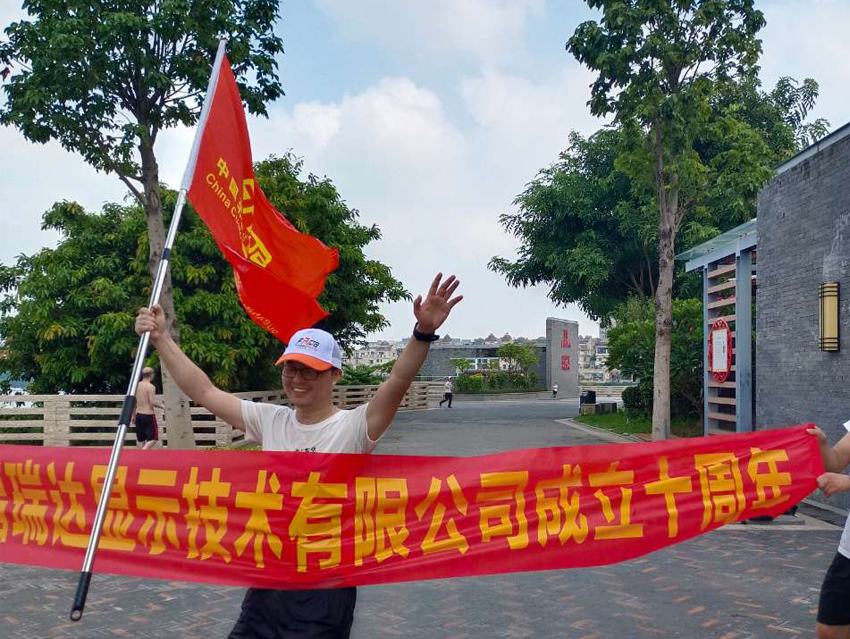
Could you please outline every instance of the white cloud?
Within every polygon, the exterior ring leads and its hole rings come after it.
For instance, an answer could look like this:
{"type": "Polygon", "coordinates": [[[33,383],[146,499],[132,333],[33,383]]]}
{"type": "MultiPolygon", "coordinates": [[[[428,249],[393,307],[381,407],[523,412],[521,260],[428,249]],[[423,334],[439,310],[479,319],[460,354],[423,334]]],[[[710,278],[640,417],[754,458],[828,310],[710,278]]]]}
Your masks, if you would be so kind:
{"type": "Polygon", "coordinates": [[[459,54],[484,59],[500,59],[515,56],[525,35],[528,21],[545,10],[545,0],[431,0],[427,2],[416,0],[362,0],[356,3],[345,0],[317,0],[320,7],[335,20],[341,33],[352,40],[365,42],[416,57],[434,56],[450,58],[459,54]]]}
{"type": "MultiPolygon", "coordinates": [[[[524,290],[509,289],[502,277],[488,271],[485,265],[493,255],[513,256],[517,244],[498,225],[498,215],[510,209],[511,201],[538,169],[553,161],[564,145],[570,127],[587,131],[595,126],[583,107],[588,81],[585,73],[573,64],[542,85],[491,70],[464,79],[456,88],[469,112],[471,125],[461,128],[448,117],[440,95],[406,78],[386,78],[361,92],[332,103],[300,103],[289,109],[275,108],[269,121],[253,119],[249,122],[256,159],[291,148],[305,157],[307,170],[331,177],[350,206],[361,209],[363,223],[378,223],[384,238],[366,249],[369,255],[386,263],[413,293],[423,292],[436,269],[457,274],[463,281],[465,312],[458,313],[448,330],[454,335],[474,335],[507,331],[534,336],[543,332],[542,318],[552,315],[581,319],[587,333],[595,327],[574,308],[557,310],[547,299],[543,287],[524,290]]],[[[397,337],[407,330],[411,318],[409,304],[395,304],[385,310],[393,325],[384,335],[397,337]]]]}
{"type": "MultiPolygon", "coordinates": [[[[89,211],[99,211],[106,202],[122,202],[127,195],[127,189],[117,176],[99,173],[85,163],[81,157],[62,148],[59,143],[35,144],[28,142],[16,129],[0,126],[0,147],[2,151],[0,177],[0,222],[4,226],[0,237],[0,263],[10,265],[18,254],[31,254],[46,246],[54,246],[59,237],[56,231],[40,231],[42,215],[56,202],[63,200],[76,201],[89,211]]],[[[191,145],[193,132],[186,129],[177,129],[161,133],[157,143],[157,150],[161,181],[175,188],[179,185],[191,145]]]]}
{"type": "Polygon", "coordinates": [[[88,208],[97,209],[106,201],[120,199],[126,191],[118,180],[96,172],[78,157],[66,151],[57,143],[53,142],[43,145],[30,144],[14,129],[0,127],[0,148],[2,152],[2,170],[0,174],[0,219],[3,229],[0,239],[0,263],[10,265],[17,255],[34,253],[44,246],[54,245],[59,235],[53,231],[40,231],[41,217],[57,200],[76,200],[88,208]]]}
{"type": "MultiPolygon", "coordinates": [[[[480,126],[474,133],[477,156],[492,158],[492,171],[501,174],[498,182],[513,189],[507,202],[511,201],[522,185],[533,177],[539,169],[556,160],[559,152],[565,148],[569,130],[575,130],[588,134],[601,126],[601,121],[589,115],[586,104],[590,94],[591,73],[577,64],[571,63],[563,66],[544,83],[535,83],[524,77],[502,73],[492,68],[486,69],[478,76],[465,78],[461,84],[461,93],[467,107],[480,126]]],[[[509,195],[502,193],[504,199],[509,195]]]]}

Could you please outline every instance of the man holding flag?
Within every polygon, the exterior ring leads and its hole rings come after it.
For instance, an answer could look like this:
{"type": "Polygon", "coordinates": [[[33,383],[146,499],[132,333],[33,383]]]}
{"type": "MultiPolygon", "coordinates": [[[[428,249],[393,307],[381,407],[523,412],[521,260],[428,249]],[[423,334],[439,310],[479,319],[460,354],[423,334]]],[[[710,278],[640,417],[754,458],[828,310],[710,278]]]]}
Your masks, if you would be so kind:
{"type": "MultiPolygon", "coordinates": [[[[462,297],[452,297],[459,283],[453,275],[442,282],[442,273],[436,276],[424,301],[420,295],[414,302],[415,325],[412,338],[372,400],[353,410],[340,410],[332,404],[332,387],[341,378],[341,352],[332,334],[310,327],[328,315],[317,302],[328,275],[338,266],[338,253],[310,235],[299,232],[265,197],[254,176],[250,142],[240,94],[222,44],[219,49],[182,187],[233,269],[238,296],[249,317],[288,346],[276,364],[282,365],[282,385],[294,408],[248,402],[215,387],[205,373],[182,352],[167,331],[164,313],[158,305],[138,311],[136,333],[148,336],[175,382],[189,398],[262,444],[263,450],[338,453],[370,453],[391,423],[404,396],[423,363],[436,332],[462,297]]],[[[354,588],[314,590],[274,590],[250,588],[246,594],[240,617],[230,635],[231,639],[283,637],[349,637],[356,596],[354,588]]]]}
{"type": "MultiPolygon", "coordinates": [[[[263,449],[336,453],[370,453],[391,423],[404,396],[426,358],[431,341],[438,339],[436,332],[463,296],[452,297],[460,282],[452,275],[442,282],[442,274],[437,274],[425,298],[417,297],[413,309],[416,322],[410,340],[393,367],[390,375],[370,402],[353,410],[340,410],[332,404],[332,387],[341,377],[340,349],[330,334],[317,329],[306,329],[295,332],[277,363],[282,365],[282,387],[295,408],[249,402],[216,388],[207,376],[181,351],[165,329],[165,319],[161,307],[139,309],[135,331],[140,335],[149,332],[151,341],[179,387],[195,402],[262,443],[263,449]]],[[[253,589],[246,593],[240,617],[230,635],[230,639],[263,638],[349,637],[357,591],[353,588],[290,591],[253,589]]]]}

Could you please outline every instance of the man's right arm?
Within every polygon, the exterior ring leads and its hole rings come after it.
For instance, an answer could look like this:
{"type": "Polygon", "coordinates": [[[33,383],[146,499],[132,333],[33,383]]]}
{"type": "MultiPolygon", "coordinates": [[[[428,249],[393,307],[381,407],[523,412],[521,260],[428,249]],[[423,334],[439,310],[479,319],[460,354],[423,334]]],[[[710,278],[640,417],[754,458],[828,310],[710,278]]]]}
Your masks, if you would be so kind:
{"type": "Polygon", "coordinates": [[[146,332],[151,332],[151,342],[157,350],[160,359],[177,385],[191,400],[205,408],[236,428],[245,431],[240,399],[215,387],[207,375],[184,354],[166,331],[164,313],[158,304],[153,310],[140,309],[136,319],[136,332],[140,335],[146,332]]]}

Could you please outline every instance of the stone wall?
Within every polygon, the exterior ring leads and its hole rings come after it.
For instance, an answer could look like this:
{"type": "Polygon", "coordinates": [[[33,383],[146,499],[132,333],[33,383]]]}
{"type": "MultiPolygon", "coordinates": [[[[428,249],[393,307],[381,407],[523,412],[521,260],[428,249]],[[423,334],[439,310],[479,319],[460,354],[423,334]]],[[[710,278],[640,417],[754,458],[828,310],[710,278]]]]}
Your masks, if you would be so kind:
{"type": "Polygon", "coordinates": [[[546,370],[547,388],[551,389],[553,383],[557,382],[559,386],[558,397],[579,397],[579,357],[580,347],[579,326],[578,322],[553,318],[546,318],[546,370]]]}
{"type": "MultiPolygon", "coordinates": [[[[496,358],[498,346],[443,346],[435,344],[431,348],[427,357],[420,371],[421,375],[431,377],[444,377],[455,376],[457,372],[455,365],[451,363],[452,359],[496,358]]],[[[538,346],[533,347],[538,357],[538,364],[529,369],[537,375],[540,385],[548,387],[545,376],[546,366],[546,349],[538,346]]]]}
{"type": "MultiPolygon", "coordinates": [[[[761,190],[758,202],[758,228],[756,346],[756,429],[812,422],[821,427],[833,443],[848,432],[841,425],[850,418],[850,187],[850,137],[844,137],[793,167],[781,172],[761,190]],[[829,353],[818,350],[819,312],[818,287],[822,282],[840,282],[840,352],[829,353]]],[[[845,494],[840,504],[846,508],[850,501],[845,494]]]]}

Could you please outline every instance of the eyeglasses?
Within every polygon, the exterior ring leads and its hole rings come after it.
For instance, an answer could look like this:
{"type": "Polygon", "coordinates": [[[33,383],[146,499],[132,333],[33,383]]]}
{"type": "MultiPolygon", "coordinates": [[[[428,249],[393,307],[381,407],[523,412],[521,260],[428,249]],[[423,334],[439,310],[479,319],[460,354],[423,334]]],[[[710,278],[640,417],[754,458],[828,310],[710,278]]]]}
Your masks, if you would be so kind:
{"type": "Polygon", "coordinates": [[[301,376],[304,380],[316,380],[319,374],[319,371],[308,367],[298,367],[288,364],[284,364],[282,371],[283,376],[287,378],[294,378],[298,372],[301,376]]]}

